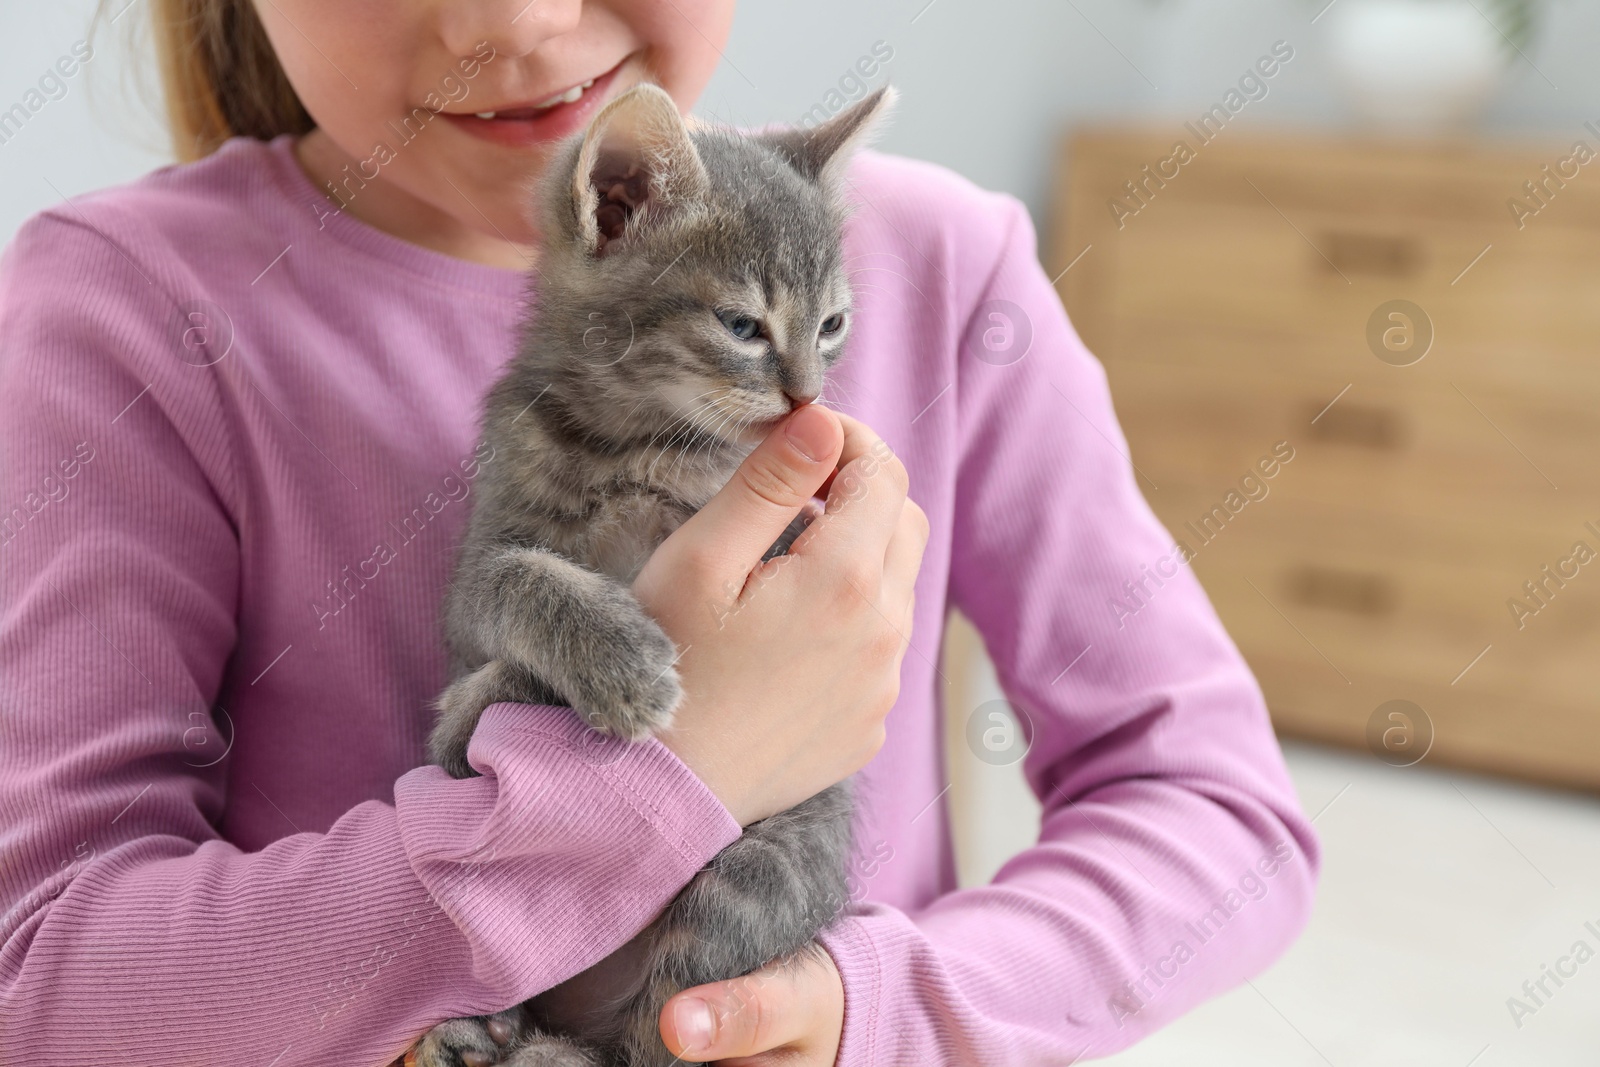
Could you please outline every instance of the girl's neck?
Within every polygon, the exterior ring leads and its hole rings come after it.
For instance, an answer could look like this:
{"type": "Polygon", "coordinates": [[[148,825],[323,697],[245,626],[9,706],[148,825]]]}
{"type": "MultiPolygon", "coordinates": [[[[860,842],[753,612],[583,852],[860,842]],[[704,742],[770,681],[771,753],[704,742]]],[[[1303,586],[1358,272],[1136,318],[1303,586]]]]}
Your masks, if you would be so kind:
{"type": "MultiPolygon", "coordinates": [[[[519,270],[528,268],[537,255],[534,246],[512,243],[500,234],[477,229],[423,201],[380,176],[364,185],[360,196],[342,204],[342,211],[373,227],[414,244],[467,261],[519,270]]],[[[298,139],[293,150],[298,163],[319,189],[325,190],[336,182],[346,167],[358,164],[318,128],[298,139]]]]}

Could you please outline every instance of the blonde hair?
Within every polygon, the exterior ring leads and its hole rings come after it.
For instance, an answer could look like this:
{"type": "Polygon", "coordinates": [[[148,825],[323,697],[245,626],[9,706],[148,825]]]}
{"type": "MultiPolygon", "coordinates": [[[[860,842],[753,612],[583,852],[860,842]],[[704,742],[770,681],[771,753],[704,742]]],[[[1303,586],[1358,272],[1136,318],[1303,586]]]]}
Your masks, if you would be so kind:
{"type": "Polygon", "coordinates": [[[247,136],[267,141],[283,133],[304,134],[315,125],[284,73],[251,0],[149,0],[169,130],[175,154],[181,162],[206,157],[231,136],[247,136]]]}

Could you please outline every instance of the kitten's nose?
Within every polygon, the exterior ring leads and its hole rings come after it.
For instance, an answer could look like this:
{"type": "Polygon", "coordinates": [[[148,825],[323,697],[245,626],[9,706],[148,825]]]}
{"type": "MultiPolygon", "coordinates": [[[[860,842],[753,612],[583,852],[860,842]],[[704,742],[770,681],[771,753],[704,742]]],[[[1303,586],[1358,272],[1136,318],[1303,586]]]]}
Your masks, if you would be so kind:
{"type": "Polygon", "coordinates": [[[792,411],[797,409],[816,400],[818,395],[816,392],[805,392],[797,393],[785,391],[785,395],[789,402],[792,411]]]}

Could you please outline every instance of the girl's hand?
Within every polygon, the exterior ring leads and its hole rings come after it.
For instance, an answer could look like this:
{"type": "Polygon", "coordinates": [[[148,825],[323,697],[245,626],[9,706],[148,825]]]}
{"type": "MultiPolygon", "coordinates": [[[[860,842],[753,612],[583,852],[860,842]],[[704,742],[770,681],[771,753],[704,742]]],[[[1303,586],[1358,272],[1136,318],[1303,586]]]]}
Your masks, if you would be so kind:
{"type": "Polygon", "coordinates": [[[875,755],[884,740],[884,718],[898,695],[901,662],[911,634],[914,583],[928,536],[928,521],[908,496],[905,467],[866,425],[811,404],[794,412],[750,454],[726,487],[659,547],[636,578],[632,590],[681,650],[677,666],[684,694],[671,728],[659,735],[744,826],[788,808],[853,774],[875,755]],[[759,560],[796,515],[827,485],[827,508],[795,542],[789,554],[760,565],[759,560]]]}
{"type": "Polygon", "coordinates": [[[685,1062],[717,1062],[727,1067],[777,1067],[834,1067],[843,1028],[844,992],[839,972],[830,955],[819,948],[815,954],[781,965],[772,966],[731,981],[700,986],[679,993],[666,1004],[660,1019],[660,1033],[669,1050],[685,1062]]]}

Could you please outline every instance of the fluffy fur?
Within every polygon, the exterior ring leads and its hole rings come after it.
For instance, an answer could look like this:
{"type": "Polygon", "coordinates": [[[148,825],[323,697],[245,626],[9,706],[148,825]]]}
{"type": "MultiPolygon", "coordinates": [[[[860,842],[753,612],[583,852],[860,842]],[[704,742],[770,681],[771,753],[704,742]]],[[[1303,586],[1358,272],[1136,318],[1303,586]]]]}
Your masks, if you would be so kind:
{"type": "MultiPolygon", "coordinates": [[[[666,92],[646,84],[613,100],[557,156],[540,187],[544,242],[532,314],[519,353],[488,397],[484,433],[496,456],[485,468],[445,611],[452,681],[440,698],[430,754],[455,777],[471,776],[466,747],[483,708],[498,701],[567,704],[598,732],[642,739],[667,725],[681,697],[674,644],[634,599],[628,586],[654,548],[724,485],[750,449],[790,411],[820,395],[826,370],[843,355],[852,301],[840,247],[846,210],[839,186],[845,159],[893,99],[884,89],[817,127],[750,134],[684,121],[666,92]]],[[[622,1003],[595,1007],[596,1024],[581,1041],[541,1031],[538,998],[493,1017],[450,1020],[429,1032],[419,1050],[420,1067],[665,1067],[676,1062],[658,1038],[657,1019],[667,999],[683,988],[742,975],[776,959],[804,953],[845,902],[851,811],[847,785],[841,785],[757,824],[710,862],[629,948],[642,963],[622,1003]]],[[[769,554],[782,553],[803,526],[797,521],[769,554]]]]}

